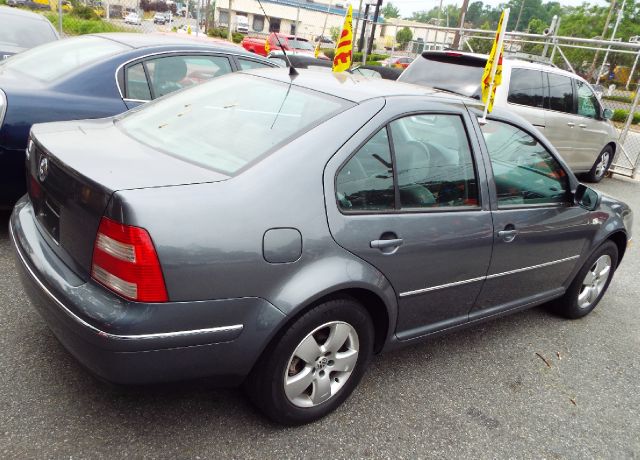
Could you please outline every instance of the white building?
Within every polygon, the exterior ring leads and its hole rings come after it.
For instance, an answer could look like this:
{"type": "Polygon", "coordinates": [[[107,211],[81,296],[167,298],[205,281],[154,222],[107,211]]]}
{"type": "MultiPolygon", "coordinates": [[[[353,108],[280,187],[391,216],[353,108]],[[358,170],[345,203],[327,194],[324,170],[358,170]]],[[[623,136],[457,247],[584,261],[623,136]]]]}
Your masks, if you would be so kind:
{"type": "MultiPolygon", "coordinates": [[[[227,27],[229,23],[229,13],[231,9],[231,25],[235,24],[235,15],[247,16],[249,24],[249,35],[266,35],[270,32],[278,32],[286,34],[296,34],[301,37],[313,40],[322,34],[326,17],[325,36],[331,36],[330,31],[332,27],[342,28],[348,4],[340,2],[333,2],[330,8],[327,3],[320,3],[313,0],[261,0],[267,14],[271,20],[271,25],[267,21],[259,4],[256,0],[218,0],[215,7],[214,18],[216,24],[227,27]]],[[[354,30],[358,15],[357,9],[353,11],[354,30]]],[[[381,22],[376,29],[376,37],[380,36],[381,22]]],[[[358,39],[361,34],[358,30],[358,39]]]]}

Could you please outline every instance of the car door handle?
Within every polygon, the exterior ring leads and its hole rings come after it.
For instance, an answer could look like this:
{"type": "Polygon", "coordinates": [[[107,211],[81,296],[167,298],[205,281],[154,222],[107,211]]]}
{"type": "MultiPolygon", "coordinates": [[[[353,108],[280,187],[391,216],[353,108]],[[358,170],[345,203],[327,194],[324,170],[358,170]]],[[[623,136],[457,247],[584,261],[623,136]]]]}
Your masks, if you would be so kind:
{"type": "Polygon", "coordinates": [[[513,241],[518,233],[518,230],[514,229],[510,229],[508,230],[502,230],[497,233],[498,237],[503,239],[505,242],[509,242],[513,241]]]}
{"type": "Polygon", "coordinates": [[[584,128],[588,127],[587,126],[586,124],[579,124],[579,127],[584,128]]]}
{"type": "Polygon", "coordinates": [[[571,122],[567,122],[567,125],[571,127],[574,127],[575,125],[575,123],[571,122]]]}
{"type": "Polygon", "coordinates": [[[403,239],[399,238],[394,239],[374,240],[370,242],[370,247],[377,249],[384,249],[388,248],[397,247],[403,244],[403,239]]]}

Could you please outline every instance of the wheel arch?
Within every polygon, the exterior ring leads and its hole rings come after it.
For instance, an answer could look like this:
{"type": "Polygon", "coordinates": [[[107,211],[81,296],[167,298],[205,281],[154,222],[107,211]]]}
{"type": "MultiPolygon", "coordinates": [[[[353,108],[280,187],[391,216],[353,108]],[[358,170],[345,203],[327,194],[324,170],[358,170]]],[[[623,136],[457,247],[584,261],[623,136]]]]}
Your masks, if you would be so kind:
{"type": "Polygon", "coordinates": [[[618,259],[616,269],[620,264],[626,251],[627,243],[627,237],[626,233],[622,230],[618,230],[607,236],[605,241],[609,240],[613,241],[616,245],[618,249],[618,259]]]}

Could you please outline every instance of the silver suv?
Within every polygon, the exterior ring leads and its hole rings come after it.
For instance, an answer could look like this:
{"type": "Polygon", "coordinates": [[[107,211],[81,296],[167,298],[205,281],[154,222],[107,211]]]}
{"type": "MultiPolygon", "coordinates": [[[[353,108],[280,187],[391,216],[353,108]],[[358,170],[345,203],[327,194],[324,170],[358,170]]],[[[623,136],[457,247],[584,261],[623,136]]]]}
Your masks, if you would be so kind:
{"type": "MultiPolygon", "coordinates": [[[[590,85],[579,76],[552,66],[515,59],[506,58],[503,63],[503,83],[497,88],[495,105],[509,109],[525,118],[540,130],[556,148],[575,173],[585,173],[585,180],[598,183],[604,176],[614,156],[617,146],[617,132],[610,120],[612,111],[603,107],[590,85]]],[[[487,59],[486,55],[446,51],[442,52],[425,52],[408,67],[398,80],[437,88],[473,97],[480,98],[480,82],[487,59]]]]}

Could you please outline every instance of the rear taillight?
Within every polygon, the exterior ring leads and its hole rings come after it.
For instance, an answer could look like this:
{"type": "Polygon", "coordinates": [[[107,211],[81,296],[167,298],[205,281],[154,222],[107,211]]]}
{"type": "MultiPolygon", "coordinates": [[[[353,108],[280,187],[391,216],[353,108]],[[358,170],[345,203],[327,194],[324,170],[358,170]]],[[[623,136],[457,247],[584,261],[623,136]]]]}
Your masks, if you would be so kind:
{"type": "Polygon", "coordinates": [[[102,217],[94,245],[91,275],[93,279],[121,296],[131,300],[143,302],[166,302],[168,298],[161,268],[155,248],[148,232],[143,228],[125,225],[108,218],[102,217]]]}

